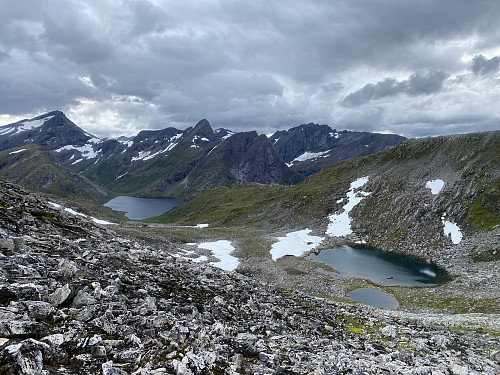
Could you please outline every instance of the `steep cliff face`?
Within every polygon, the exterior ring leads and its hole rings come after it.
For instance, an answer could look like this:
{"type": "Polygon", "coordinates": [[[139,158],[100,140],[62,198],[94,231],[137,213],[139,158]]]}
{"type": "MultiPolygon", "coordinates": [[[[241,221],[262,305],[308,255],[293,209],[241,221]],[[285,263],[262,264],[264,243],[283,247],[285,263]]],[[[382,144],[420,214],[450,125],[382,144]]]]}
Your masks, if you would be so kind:
{"type": "Polygon", "coordinates": [[[302,176],[290,170],[277,154],[268,138],[264,135],[259,135],[255,132],[244,132],[235,134],[225,140],[212,149],[206,157],[187,177],[183,187],[186,195],[191,197],[197,195],[206,190],[224,186],[229,186],[249,182],[254,182],[264,184],[276,184],[289,185],[302,181],[302,176]]]}
{"type": "Polygon", "coordinates": [[[308,123],[286,130],[276,132],[270,139],[281,158],[294,170],[306,176],[316,172],[325,167],[346,159],[370,155],[396,145],[407,138],[393,134],[381,134],[365,132],[338,131],[327,125],[308,123]]]}

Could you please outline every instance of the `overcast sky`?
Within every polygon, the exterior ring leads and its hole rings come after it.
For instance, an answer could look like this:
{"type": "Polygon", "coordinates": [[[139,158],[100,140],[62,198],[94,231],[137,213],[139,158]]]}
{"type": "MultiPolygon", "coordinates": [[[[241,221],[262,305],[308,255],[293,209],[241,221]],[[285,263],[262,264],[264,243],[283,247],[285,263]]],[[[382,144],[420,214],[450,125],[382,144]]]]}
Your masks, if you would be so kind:
{"type": "Polygon", "coordinates": [[[185,128],[206,117],[214,128],[223,127],[237,131],[250,130],[268,133],[310,122],[325,123],[337,129],[396,133],[409,137],[415,137],[500,129],[500,1],[496,0],[306,0],[226,0],[155,0],[128,1],[124,0],[18,0],[0,2],[0,124],[5,124],[57,109],[63,110],[77,125],[98,136],[132,135],[143,129],[185,128]]]}

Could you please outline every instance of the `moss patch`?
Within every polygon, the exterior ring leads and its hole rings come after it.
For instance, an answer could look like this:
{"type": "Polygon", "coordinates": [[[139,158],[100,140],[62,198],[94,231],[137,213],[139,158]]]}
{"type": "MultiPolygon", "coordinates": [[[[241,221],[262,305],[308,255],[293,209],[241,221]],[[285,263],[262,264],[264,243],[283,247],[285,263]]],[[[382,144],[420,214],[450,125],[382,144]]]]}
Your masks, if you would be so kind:
{"type": "Polygon", "coordinates": [[[468,209],[466,220],[472,224],[477,230],[484,231],[488,231],[500,225],[500,179],[497,179],[490,184],[483,193],[479,195],[479,196],[469,210],[468,209]]]}
{"type": "Polygon", "coordinates": [[[53,216],[47,216],[39,215],[34,217],[40,220],[46,221],[50,221],[54,222],[58,221],[57,217],[53,216]]]}

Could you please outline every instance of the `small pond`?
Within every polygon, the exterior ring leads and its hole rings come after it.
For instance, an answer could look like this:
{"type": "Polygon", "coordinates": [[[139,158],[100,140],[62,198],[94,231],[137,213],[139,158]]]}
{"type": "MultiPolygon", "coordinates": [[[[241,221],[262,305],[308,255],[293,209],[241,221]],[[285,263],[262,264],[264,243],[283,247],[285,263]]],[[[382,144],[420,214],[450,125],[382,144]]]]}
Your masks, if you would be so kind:
{"type": "Polygon", "coordinates": [[[396,309],[400,306],[396,299],[391,295],[383,291],[377,289],[371,288],[358,288],[348,293],[348,298],[354,301],[361,302],[368,305],[379,307],[386,309],[396,309]]]}
{"type": "Polygon", "coordinates": [[[117,211],[124,211],[127,218],[134,220],[140,220],[160,215],[181,204],[182,202],[173,198],[144,198],[125,196],[117,196],[103,205],[117,211]]]}
{"type": "Polygon", "coordinates": [[[445,270],[432,263],[429,263],[422,259],[406,255],[381,251],[376,249],[364,246],[341,246],[331,249],[321,250],[318,254],[312,254],[307,258],[311,260],[328,264],[339,272],[337,276],[343,278],[356,278],[367,279],[379,285],[386,286],[432,286],[449,281],[449,277],[445,270]]]}

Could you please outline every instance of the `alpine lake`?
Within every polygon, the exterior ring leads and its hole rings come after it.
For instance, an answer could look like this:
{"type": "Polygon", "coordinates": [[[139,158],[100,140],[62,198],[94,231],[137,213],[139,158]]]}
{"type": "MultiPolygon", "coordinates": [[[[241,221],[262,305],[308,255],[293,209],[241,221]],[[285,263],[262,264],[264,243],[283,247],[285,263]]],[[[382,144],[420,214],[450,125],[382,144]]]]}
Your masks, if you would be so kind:
{"type": "Polygon", "coordinates": [[[103,205],[117,211],[124,211],[126,217],[132,220],[141,220],[160,215],[181,204],[183,202],[176,199],[167,197],[163,198],[146,198],[126,196],[117,196],[103,205]]]}
{"type": "MultiPolygon", "coordinates": [[[[332,277],[366,279],[380,286],[394,286],[429,287],[438,285],[449,281],[449,276],[444,269],[422,259],[402,254],[391,253],[364,246],[343,246],[323,250],[316,254],[309,255],[308,260],[328,264],[336,270],[338,274],[331,273],[332,277]]],[[[387,309],[395,309],[399,306],[397,300],[390,294],[374,288],[360,288],[352,291],[347,295],[351,299],[369,305],[377,306],[387,309]]]]}

